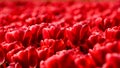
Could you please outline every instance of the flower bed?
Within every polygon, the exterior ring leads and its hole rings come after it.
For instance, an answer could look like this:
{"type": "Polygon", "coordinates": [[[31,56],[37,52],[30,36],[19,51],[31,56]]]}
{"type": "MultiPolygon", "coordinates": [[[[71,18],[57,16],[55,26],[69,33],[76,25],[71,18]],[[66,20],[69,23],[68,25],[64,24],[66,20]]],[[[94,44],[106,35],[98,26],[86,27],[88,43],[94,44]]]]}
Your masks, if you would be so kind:
{"type": "Polygon", "coordinates": [[[120,3],[118,2],[89,2],[91,3],[85,2],[23,2],[17,1],[19,2],[0,2],[0,68],[120,68],[120,14],[120,3]]]}

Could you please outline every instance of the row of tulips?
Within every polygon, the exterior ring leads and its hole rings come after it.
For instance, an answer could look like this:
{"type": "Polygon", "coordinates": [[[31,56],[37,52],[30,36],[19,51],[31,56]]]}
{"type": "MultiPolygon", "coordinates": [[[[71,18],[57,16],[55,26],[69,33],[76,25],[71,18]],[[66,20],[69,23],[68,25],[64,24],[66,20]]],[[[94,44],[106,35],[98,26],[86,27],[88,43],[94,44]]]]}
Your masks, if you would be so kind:
{"type": "Polygon", "coordinates": [[[85,2],[72,2],[74,1],[66,2],[32,2],[24,1],[6,2],[2,1],[4,2],[0,2],[0,68],[120,68],[119,63],[120,65],[120,3],[118,2],[89,2],[91,3],[85,2]]]}

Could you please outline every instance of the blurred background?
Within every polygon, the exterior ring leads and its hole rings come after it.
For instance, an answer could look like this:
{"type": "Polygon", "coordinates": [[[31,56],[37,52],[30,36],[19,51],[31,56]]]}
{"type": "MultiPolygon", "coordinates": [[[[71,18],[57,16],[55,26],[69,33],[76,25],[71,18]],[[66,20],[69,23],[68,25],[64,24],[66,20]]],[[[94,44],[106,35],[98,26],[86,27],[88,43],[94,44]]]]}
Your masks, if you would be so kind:
{"type": "Polygon", "coordinates": [[[62,2],[71,1],[75,1],[88,2],[101,2],[105,1],[110,2],[117,1],[119,0],[0,0],[1,1],[12,1],[10,2],[15,1],[28,1],[41,2],[62,2]]]}

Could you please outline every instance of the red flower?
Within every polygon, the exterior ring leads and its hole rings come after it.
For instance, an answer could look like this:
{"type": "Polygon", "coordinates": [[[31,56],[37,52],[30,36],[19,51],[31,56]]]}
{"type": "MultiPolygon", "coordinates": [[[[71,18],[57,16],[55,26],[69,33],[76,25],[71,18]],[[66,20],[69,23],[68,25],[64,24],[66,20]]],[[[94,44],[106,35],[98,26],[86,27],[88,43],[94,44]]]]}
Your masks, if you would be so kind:
{"type": "Polygon", "coordinates": [[[6,42],[11,42],[15,41],[13,32],[8,32],[5,34],[5,38],[6,42]]]}
{"type": "Polygon", "coordinates": [[[1,45],[1,46],[4,50],[6,53],[10,51],[11,50],[20,48],[24,48],[23,47],[22,43],[16,41],[9,43],[3,42],[1,45]]]}
{"type": "Polygon", "coordinates": [[[64,50],[62,51],[61,51],[57,53],[56,54],[56,55],[51,56],[51,57],[44,61],[41,61],[40,66],[40,68],[74,68],[72,67],[77,68],[74,61],[75,57],[75,54],[76,56],[78,52],[79,55],[79,52],[74,51],[76,50],[67,50],[69,51],[64,50]]]}
{"type": "Polygon", "coordinates": [[[42,31],[43,39],[59,39],[65,37],[61,35],[65,34],[63,33],[64,31],[63,30],[65,29],[63,29],[58,26],[49,26],[51,27],[43,28],[42,31]]]}
{"type": "Polygon", "coordinates": [[[14,57],[13,59],[14,54],[15,54],[24,48],[21,48],[23,47],[19,48],[13,49],[11,51],[7,52],[6,57],[6,61],[7,59],[8,63],[14,62],[14,57]]]}
{"type": "MultiPolygon", "coordinates": [[[[18,52],[16,54],[15,51],[12,52],[15,53],[15,54],[11,57],[12,61],[13,62],[17,62],[18,63],[23,67],[28,67],[26,68],[31,67],[36,67],[38,63],[38,54],[35,48],[30,46],[31,47],[29,47],[24,50],[21,50],[18,52]]],[[[12,53],[9,53],[8,56],[11,56],[12,54],[12,53]]]]}
{"type": "Polygon", "coordinates": [[[111,40],[119,40],[120,38],[119,33],[120,35],[120,27],[114,26],[116,27],[110,28],[108,28],[105,33],[106,39],[111,40]]]}
{"type": "Polygon", "coordinates": [[[22,66],[18,63],[10,63],[10,65],[6,68],[22,68],[22,66]]]}
{"type": "Polygon", "coordinates": [[[111,53],[113,54],[107,54],[106,57],[106,62],[103,66],[103,68],[111,68],[109,67],[115,68],[119,68],[120,67],[119,63],[120,65],[120,55],[115,53],[111,53]]]}
{"type": "MultiPolygon", "coordinates": [[[[30,46],[30,48],[29,46],[26,50],[28,51],[28,55],[27,58],[28,56],[28,61],[29,67],[33,67],[33,68],[37,67],[38,63],[38,54],[35,48],[30,46]]],[[[23,58],[22,60],[24,60],[23,58]]]]}

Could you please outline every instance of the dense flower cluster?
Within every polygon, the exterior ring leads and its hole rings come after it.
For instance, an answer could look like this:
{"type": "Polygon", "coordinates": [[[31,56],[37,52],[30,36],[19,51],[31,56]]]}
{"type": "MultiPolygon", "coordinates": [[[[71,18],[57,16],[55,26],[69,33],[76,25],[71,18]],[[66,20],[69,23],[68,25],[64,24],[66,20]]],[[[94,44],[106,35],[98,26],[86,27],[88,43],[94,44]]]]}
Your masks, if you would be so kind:
{"type": "Polygon", "coordinates": [[[0,68],[120,68],[120,14],[120,3],[118,2],[112,2],[114,3],[106,2],[93,2],[89,3],[85,2],[84,3],[80,2],[39,2],[21,2],[17,1],[19,2],[0,2],[0,68]]]}

